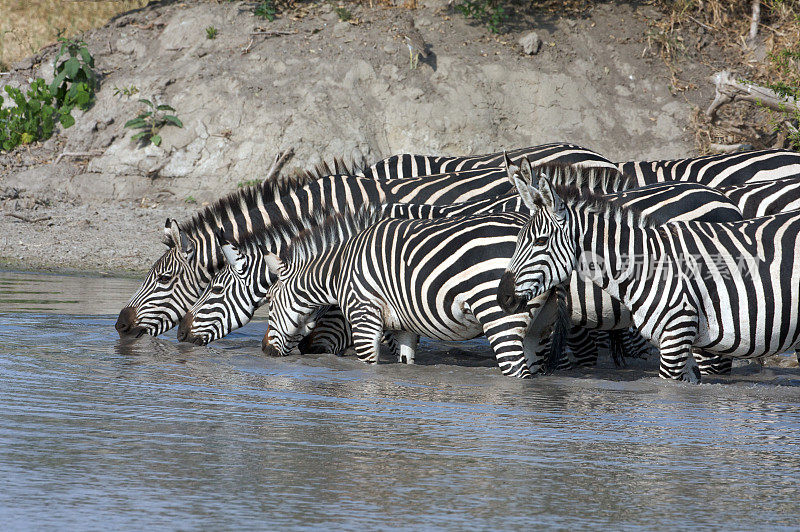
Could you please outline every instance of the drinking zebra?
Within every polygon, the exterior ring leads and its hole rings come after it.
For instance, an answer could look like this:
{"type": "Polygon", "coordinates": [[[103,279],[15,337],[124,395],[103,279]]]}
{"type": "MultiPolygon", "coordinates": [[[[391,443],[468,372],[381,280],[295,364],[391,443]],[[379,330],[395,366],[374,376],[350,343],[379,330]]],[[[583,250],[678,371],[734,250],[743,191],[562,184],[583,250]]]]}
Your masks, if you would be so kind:
{"type": "Polygon", "coordinates": [[[498,298],[505,310],[516,313],[526,301],[569,279],[577,265],[596,284],[631,308],[633,320],[640,333],[660,349],[660,377],[699,382],[700,376],[692,356],[693,347],[729,357],[755,358],[784,352],[800,343],[800,211],[730,223],[683,222],[655,225],[633,210],[611,204],[607,199],[572,187],[554,186],[543,176],[538,189],[519,181],[520,194],[534,213],[520,233],[515,253],[498,288],[498,298]]]}
{"type": "MultiPolygon", "coordinates": [[[[165,239],[168,249],[155,263],[135,294],[120,314],[115,327],[121,336],[159,335],[175,326],[200,295],[205,287],[225,262],[214,235],[222,229],[231,239],[252,231],[268,231],[272,219],[286,217],[300,221],[310,218],[315,211],[328,205],[351,210],[365,204],[377,204],[383,202],[451,203],[498,196],[512,189],[504,170],[498,167],[425,177],[380,180],[346,175],[319,175],[326,170],[309,173],[277,183],[269,182],[239,190],[197,213],[189,220],[180,224],[168,219],[165,229],[165,239]]],[[[594,152],[565,144],[517,150],[521,156],[543,154],[550,160],[559,160],[558,151],[561,145],[565,160],[572,162],[583,159],[587,164],[613,165],[594,152]]],[[[473,167],[486,159],[480,157],[460,158],[462,163],[471,158],[473,167]]]]}
{"type": "Polygon", "coordinates": [[[528,216],[521,213],[501,213],[422,220],[381,219],[381,210],[373,207],[353,214],[341,213],[332,217],[330,221],[294,240],[281,258],[271,252],[264,256],[265,263],[278,280],[271,288],[267,298],[269,307],[268,331],[263,345],[269,355],[287,355],[297,346],[307,325],[323,309],[331,305],[339,306],[352,329],[353,347],[359,359],[368,363],[377,363],[379,342],[386,330],[400,332],[401,353],[404,348],[413,349],[419,336],[445,340],[467,340],[483,334],[488,338],[503,375],[526,378],[532,375],[525,358],[524,340],[529,324],[528,314],[523,306],[515,315],[507,316],[496,303],[495,290],[520,228],[528,216]]]}

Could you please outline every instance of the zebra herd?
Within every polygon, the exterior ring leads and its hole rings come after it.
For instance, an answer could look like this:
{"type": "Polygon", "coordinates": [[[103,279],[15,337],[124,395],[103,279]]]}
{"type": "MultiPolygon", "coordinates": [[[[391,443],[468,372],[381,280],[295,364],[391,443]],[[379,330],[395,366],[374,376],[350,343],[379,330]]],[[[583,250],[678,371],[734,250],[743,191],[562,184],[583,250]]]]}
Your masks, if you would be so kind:
{"type": "Polygon", "coordinates": [[[768,150],[667,161],[614,163],[590,150],[568,144],[551,144],[473,157],[392,156],[373,165],[349,169],[340,164],[238,190],[180,223],[168,218],[163,232],[167,251],[156,262],[115,323],[120,336],[158,335],[178,325],[178,340],[204,345],[247,323],[261,305],[268,306],[268,324],[262,344],[263,352],[277,357],[297,353],[354,353],[363,362],[376,363],[382,341],[401,362],[413,363],[419,336],[450,341],[486,336],[503,375],[526,378],[559,367],[595,364],[599,345],[608,344],[614,354],[633,356],[658,348],[661,377],[698,382],[701,374],[730,372],[732,357],[757,358],[800,346],[800,154],[783,150],[768,150]]]}

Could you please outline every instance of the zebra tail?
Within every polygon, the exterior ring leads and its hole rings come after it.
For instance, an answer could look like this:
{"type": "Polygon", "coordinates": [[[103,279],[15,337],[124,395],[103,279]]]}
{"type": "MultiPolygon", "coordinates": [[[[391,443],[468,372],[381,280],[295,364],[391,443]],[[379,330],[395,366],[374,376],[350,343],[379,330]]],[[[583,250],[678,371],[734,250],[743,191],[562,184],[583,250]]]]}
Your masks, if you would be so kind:
{"type": "Polygon", "coordinates": [[[626,367],[625,358],[625,350],[623,342],[623,331],[619,330],[611,330],[609,332],[610,350],[612,359],[616,367],[626,367]]]}
{"type": "Polygon", "coordinates": [[[545,362],[545,374],[551,374],[558,366],[564,354],[564,347],[566,343],[567,333],[571,324],[571,314],[568,307],[566,291],[562,284],[556,287],[557,313],[551,340],[551,347],[545,362]]]}

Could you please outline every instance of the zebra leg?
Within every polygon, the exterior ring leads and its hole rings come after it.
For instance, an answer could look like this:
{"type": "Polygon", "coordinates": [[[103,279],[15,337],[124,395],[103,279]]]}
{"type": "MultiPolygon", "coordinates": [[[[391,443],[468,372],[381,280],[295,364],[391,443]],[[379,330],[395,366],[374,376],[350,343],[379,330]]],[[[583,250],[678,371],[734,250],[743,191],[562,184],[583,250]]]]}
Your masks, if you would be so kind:
{"type": "Polygon", "coordinates": [[[419,335],[411,332],[398,330],[393,332],[390,336],[393,340],[393,349],[398,358],[398,362],[409,364],[414,364],[415,357],[415,353],[419,339],[419,335]]]}
{"type": "Polygon", "coordinates": [[[532,374],[527,364],[523,344],[523,340],[527,332],[529,321],[527,313],[511,315],[507,315],[499,307],[493,306],[482,312],[473,314],[480,324],[495,354],[498,364],[503,375],[520,378],[531,378],[532,374]]]}
{"type": "Polygon", "coordinates": [[[659,344],[660,358],[659,376],[663,378],[687,381],[691,383],[700,383],[700,373],[692,354],[693,345],[697,332],[697,314],[682,314],[677,317],[677,323],[672,327],[665,329],[661,336],[659,344]]]}
{"type": "Polygon", "coordinates": [[[567,343],[572,353],[572,366],[591,367],[596,366],[598,358],[598,349],[597,338],[605,331],[590,331],[580,326],[573,326],[569,332],[567,343]]]}
{"type": "Polygon", "coordinates": [[[331,307],[318,319],[311,333],[304,338],[298,346],[302,354],[343,354],[347,348],[352,346],[350,325],[338,307],[331,307]]]}
{"type": "Polygon", "coordinates": [[[353,342],[353,346],[357,357],[362,361],[369,364],[375,364],[378,362],[380,341],[384,333],[382,316],[378,308],[370,305],[364,305],[345,313],[351,325],[353,342]]]}
{"type": "Polygon", "coordinates": [[[727,375],[731,373],[732,365],[732,358],[709,354],[699,349],[694,349],[693,354],[698,366],[701,375],[727,375]]]}

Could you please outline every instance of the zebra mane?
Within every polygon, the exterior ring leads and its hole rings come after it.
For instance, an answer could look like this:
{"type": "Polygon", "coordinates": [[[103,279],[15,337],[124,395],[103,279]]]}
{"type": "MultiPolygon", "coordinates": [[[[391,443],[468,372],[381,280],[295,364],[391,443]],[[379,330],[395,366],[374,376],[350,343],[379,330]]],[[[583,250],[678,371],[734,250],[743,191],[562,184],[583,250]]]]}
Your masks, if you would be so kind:
{"type": "Polygon", "coordinates": [[[635,180],[617,169],[608,167],[587,167],[555,162],[550,162],[532,166],[534,178],[538,175],[544,175],[555,185],[573,186],[578,188],[609,193],[635,188],[637,184],[635,180]]]}
{"type": "MultiPolygon", "coordinates": [[[[615,220],[619,223],[625,223],[632,226],[641,227],[656,227],[660,224],[638,210],[615,203],[611,199],[592,190],[571,185],[555,184],[553,188],[558,197],[567,205],[576,209],[584,209],[615,220]]],[[[538,197],[539,202],[543,201],[538,197]]]]}
{"type": "Polygon", "coordinates": [[[332,208],[324,209],[316,213],[306,228],[295,235],[281,254],[282,259],[295,263],[307,261],[334,245],[348,240],[385,217],[384,204],[367,204],[354,211],[342,211],[332,208]]]}
{"type": "MultiPolygon", "coordinates": [[[[218,200],[193,215],[191,219],[179,224],[181,232],[192,234],[202,232],[207,229],[213,232],[219,227],[220,221],[231,215],[235,216],[239,213],[255,208],[260,204],[274,202],[285,195],[323,177],[336,174],[350,174],[358,170],[358,163],[354,162],[350,167],[345,163],[343,158],[334,158],[333,169],[325,162],[320,163],[310,170],[296,170],[290,174],[280,175],[256,185],[244,187],[218,200]]],[[[263,229],[263,227],[253,227],[254,232],[263,229]]],[[[171,245],[171,241],[165,240],[166,245],[171,245]]]]}

